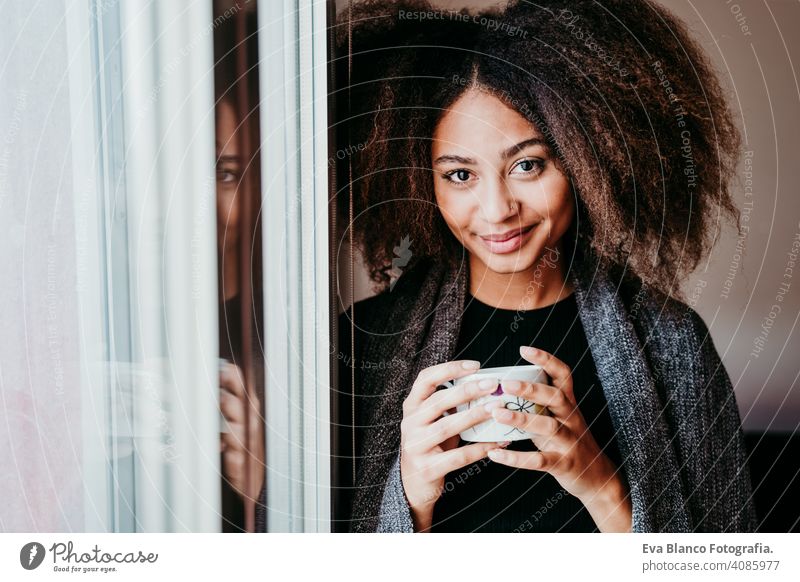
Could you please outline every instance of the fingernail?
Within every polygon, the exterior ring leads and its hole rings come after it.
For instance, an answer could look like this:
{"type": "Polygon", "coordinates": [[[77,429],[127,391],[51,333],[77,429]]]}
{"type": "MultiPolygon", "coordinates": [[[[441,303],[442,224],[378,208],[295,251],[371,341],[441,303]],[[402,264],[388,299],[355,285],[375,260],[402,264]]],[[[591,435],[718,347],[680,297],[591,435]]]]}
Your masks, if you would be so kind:
{"type": "Polygon", "coordinates": [[[520,346],[520,349],[522,353],[529,355],[534,355],[537,351],[536,349],[530,346],[520,346]]]}
{"type": "Polygon", "coordinates": [[[489,458],[496,461],[503,461],[506,457],[506,452],[502,450],[498,449],[493,449],[488,452],[489,458]]]}
{"type": "Polygon", "coordinates": [[[515,380],[505,380],[502,385],[504,391],[513,393],[519,390],[521,383],[515,380]]]}
{"type": "Polygon", "coordinates": [[[502,408],[493,413],[495,418],[499,421],[511,421],[513,418],[513,413],[505,408],[502,408]]]}
{"type": "Polygon", "coordinates": [[[488,390],[494,388],[496,384],[494,380],[490,379],[483,379],[479,381],[478,386],[480,390],[488,390]]]}
{"type": "Polygon", "coordinates": [[[483,405],[485,410],[490,412],[495,409],[502,407],[504,404],[501,400],[497,399],[494,399],[489,402],[483,405]]]}
{"type": "Polygon", "coordinates": [[[480,363],[479,361],[471,360],[465,360],[461,362],[464,369],[475,369],[480,367],[480,363]]]}

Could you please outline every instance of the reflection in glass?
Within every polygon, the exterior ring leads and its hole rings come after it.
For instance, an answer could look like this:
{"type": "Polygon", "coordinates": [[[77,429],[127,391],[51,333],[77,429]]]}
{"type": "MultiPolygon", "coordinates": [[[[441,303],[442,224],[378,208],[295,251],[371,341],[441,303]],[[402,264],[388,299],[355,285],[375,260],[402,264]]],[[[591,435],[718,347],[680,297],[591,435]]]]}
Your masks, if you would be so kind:
{"type": "Polygon", "coordinates": [[[222,483],[222,529],[227,532],[264,530],[263,518],[265,459],[263,408],[263,362],[261,342],[262,302],[261,297],[260,236],[257,218],[259,205],[258,143],[258,87],[255,1],[244,5],[218,0],[215,7],[216,178],[219,315],[221,439],[220,444],[222,483]]]}

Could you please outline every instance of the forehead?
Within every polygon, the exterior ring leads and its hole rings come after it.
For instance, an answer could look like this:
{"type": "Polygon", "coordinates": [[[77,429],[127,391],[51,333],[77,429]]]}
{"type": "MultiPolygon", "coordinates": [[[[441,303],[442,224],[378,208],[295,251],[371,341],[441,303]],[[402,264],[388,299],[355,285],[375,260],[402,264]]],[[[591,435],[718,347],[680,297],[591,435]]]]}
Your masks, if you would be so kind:
{"type": "Polygon", "coordinates": [[[432,146],[436,151],[460,147],[476,151],[487,149],[504,149],[521,141],[535,137],[543,137],[534,124],[494,95],[482,90],[470,90],[465,93],[443,113],[434,131],[432,146]]]}

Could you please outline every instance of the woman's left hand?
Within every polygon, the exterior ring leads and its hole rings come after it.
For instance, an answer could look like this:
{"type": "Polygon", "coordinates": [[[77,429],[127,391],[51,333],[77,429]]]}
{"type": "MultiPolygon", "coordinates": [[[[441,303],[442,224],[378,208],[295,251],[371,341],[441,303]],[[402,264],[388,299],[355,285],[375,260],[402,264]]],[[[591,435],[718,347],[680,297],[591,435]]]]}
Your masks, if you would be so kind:
{"type": "Polygon", "coordinates": [[[627,490],[614,464],[601,450],[587,426],[574,397],[571,368],[547,352],[522,345],[520,352],[523,358],[542,367],[552,380],[553,385],[515,381],[503,381],[503,391],[548,408],[551,415],[522,413],[502,408],[493,411],[494,420],[533,434],[532,440],[538,451],[530,452],[494,449],[488,456],[495,462],[514,467],[548,472],[570,493],[582,502],[601,531],[631,531],[632,511],[627,490]]]}

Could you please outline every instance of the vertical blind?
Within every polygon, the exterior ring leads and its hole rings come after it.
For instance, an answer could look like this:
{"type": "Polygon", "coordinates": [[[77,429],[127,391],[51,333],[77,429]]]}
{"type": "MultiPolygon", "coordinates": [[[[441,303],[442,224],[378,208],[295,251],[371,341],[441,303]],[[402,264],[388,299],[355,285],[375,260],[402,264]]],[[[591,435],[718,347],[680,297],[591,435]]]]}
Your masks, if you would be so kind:
{"type": "Polygon", "coordinates": [[[328,531],[330,527],[330,420],[329,375],[330,340],[329,329],[332,282],[329,265],[329,216],[327,147],[327,31],[325,2],[309,0],[278,0],[259,4],[261,75],[262,160],[264,280],[266,334],[265,355],[266,363],[267,519],[268,531],[328,531]]]}

